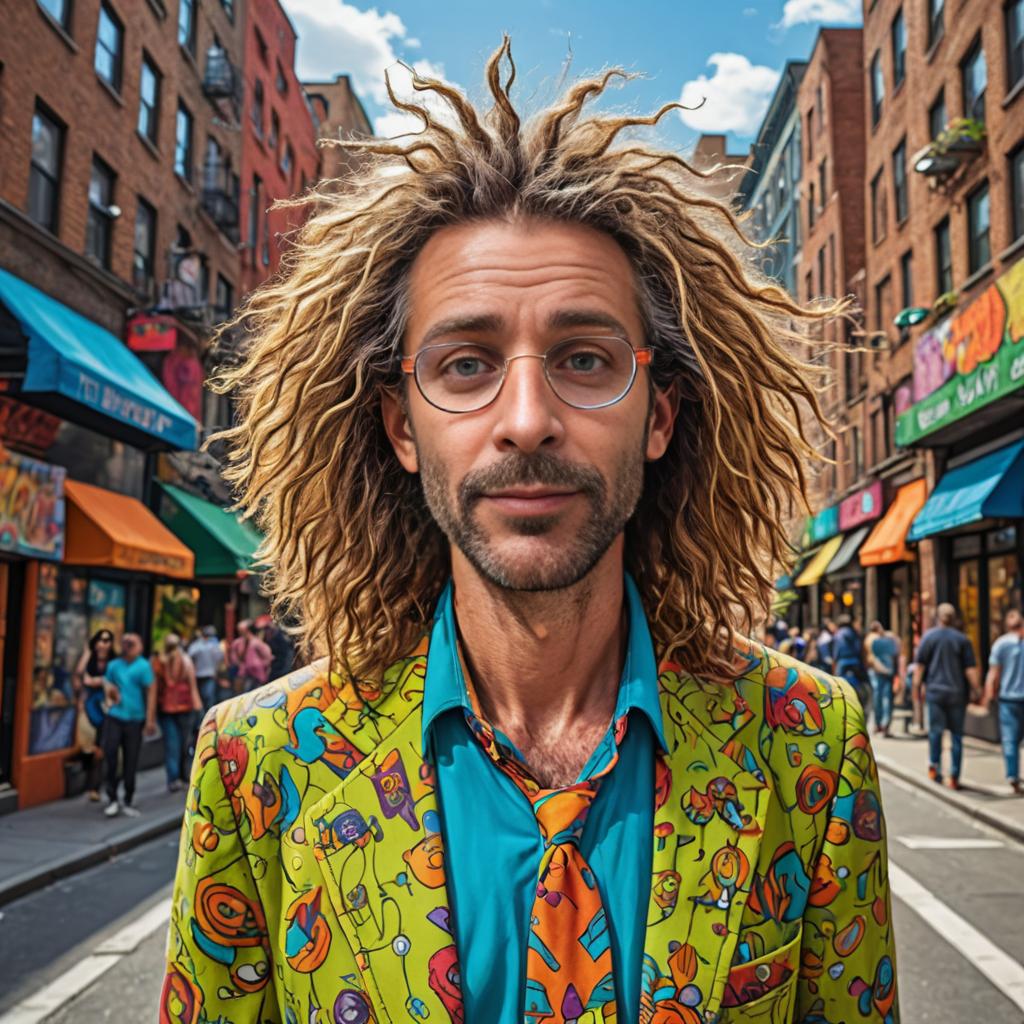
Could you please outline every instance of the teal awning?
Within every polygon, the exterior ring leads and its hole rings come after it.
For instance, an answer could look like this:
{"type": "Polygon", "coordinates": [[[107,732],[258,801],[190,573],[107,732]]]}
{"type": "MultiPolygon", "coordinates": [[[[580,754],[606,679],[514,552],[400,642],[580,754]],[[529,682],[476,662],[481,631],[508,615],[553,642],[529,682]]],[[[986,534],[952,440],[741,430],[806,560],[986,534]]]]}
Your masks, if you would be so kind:
{"type": "Polygon", "coordinates": [[[126,346],[109,331],[7,271],[0,269],[0,301],[19,325],[27,341],[27,354],[20,391],[28,402],[34,398],[46,409],[144,449],[196,449],[198,434],[197,423],[126,346]]]}
{"type": "Polygon", "coordinates": [[[775,591],[782,592],[791,589],[793,584],[793,577],[787,574],[779,577],[775,582],[775,591]]]}
{"type": "Polygon", "coordinates": [[[987,518],[1024,518],[1024,440],[999,449],[947,472],[929,497],[910,528],[908,540],[913,541],[987,518]]]}

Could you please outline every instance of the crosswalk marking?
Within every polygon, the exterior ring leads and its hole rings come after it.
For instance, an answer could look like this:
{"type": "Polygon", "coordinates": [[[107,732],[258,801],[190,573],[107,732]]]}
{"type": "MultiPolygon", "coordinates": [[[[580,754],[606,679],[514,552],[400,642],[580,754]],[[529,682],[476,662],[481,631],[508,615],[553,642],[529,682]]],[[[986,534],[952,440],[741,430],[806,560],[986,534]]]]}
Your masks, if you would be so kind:
{"type": "Polygon", "coordinates": [[[906,836],[893,836],[894,839],[909,849],[918,850],[975,850],[1005,848],[1005,843],[1000,840],[977,837],[906,836]]]}

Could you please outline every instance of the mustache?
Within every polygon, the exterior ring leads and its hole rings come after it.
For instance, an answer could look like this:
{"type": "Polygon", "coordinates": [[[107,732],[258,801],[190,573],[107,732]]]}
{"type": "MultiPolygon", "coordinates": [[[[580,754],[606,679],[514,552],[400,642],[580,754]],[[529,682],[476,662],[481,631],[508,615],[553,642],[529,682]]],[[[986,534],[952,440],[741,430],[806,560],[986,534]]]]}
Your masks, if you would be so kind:
{"type": "Polygon", "coordinates": [[[468,473],[458,485],[458,499],[463,508],[467,508],[489,492],[519,485],[545,485],[582,492],[592,497],[601,497],[606,489],[603,477],[595,468],[573,462],[551,453],[540,453],[532,455],[513,454],[491,465],[468,473]]]}

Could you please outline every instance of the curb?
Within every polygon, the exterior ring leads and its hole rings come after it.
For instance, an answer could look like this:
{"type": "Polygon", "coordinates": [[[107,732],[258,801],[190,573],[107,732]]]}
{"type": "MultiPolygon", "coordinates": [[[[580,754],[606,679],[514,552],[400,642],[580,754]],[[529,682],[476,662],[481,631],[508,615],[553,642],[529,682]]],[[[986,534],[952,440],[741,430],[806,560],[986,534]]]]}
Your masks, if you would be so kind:
{"type": "MultiPolygon", "coordinates": [[[[918,772],[912,771],[882,755],[875,755],[875,761],[880,769],[951,806],[973,818],[1023,844],[1024,844],[1024,826],[1008,820],[1004,817],[976,803],[968,797],[942,786],[937,786],[918,772]]],[[[965,784],[966,789],[970,789],[969,784],[965,784]]]]}
{"type": "Polygon", "coordinates": [[[184,808],[179,808],[138,825],[103,843],[92,845],[14,876],[0,883],[0,907],[16,899],[45,887],[55,881],[65,878],[143,844],[148,841],[179,829],[182,821],[184,808]]]}

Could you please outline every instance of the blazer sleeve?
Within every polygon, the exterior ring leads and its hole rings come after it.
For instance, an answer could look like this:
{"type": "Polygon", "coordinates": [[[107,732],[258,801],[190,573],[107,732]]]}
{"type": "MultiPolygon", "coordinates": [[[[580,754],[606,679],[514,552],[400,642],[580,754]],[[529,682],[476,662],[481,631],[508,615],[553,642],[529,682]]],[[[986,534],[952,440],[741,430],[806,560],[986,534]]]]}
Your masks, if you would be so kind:
{"type": "Polygon", "coordinates": [[[265,915],[239,832],[235,812],[226,793],[217,752],[216,707],[207,714],[200,731],[184,818],[170,920],[166,971],[160,1001],[160,1024],[178,1024],[182,1021],[245,1021],[254,1024],[281,1024],[274,988],[272,961],[265,915]]]}
{"type": "Polygon", "coordinates": [[[803,924],[800,971],[798,981],[796,1022],[857,1021],[866,1024],[899,1024],[895,952],[888,873],[885,824],[881,806],[878,773],[866,731],[863,712],[852,688],[843,680],[835,680],[835,711],[842,709],[842,755],[838,772],[836,794],[829,812],[822,848],[815,864],[803,924]]]}

